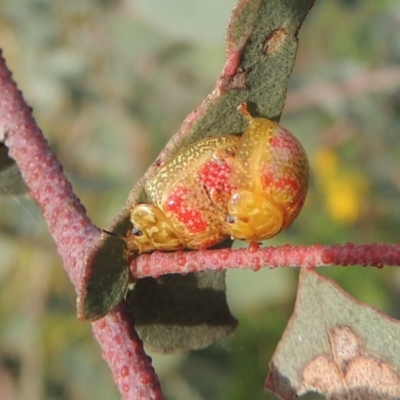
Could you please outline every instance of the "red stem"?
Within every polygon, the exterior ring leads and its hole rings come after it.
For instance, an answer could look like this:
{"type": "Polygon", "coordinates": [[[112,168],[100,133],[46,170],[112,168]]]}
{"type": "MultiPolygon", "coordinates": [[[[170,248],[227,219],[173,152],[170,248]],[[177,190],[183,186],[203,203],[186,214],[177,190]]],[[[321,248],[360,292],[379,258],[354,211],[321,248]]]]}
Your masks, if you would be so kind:
{"type": "MultiPolygon", "coordinates": [[[[71,185],[63,173],[61,166],[45,140],[32,115],[32,109],[26,105],[21,92],[17,88],[0,50],[0,139],[9,149],[9,156],[16,161],[31,194],[39,206],[48,225],[50,233],[56,242],[57,249],[63,260],[65,269],[78,292],[87,268],[87,263],[97,244],[100,240],[101,231],[91,223],[83,206],[73,192],[71,185]]],[[[163,399],[158,381],[150,360],[145,353],[141,342],[133,328],[133,322],[129,314],[119,307],[115,311],[93,325],[94,333],[102,348],[104,357],[108,362],[116,383],[124,399],[163,399]]]]}
{"type": "Polygon", "coordinates": [[[151,366],[151,360],[144,351],[142,342],[134,329],[134,323],[132,314],[128,312],[122,303],[117,309],[110,313],[105,317],[93,323],[92,324],[95,337],[102,345],[103,357],[108,363],[111,369],[114,379],[124,400],[142,399],[157,400],[163,400],[163,396],[157,376],[151,366]]]}
{"type": "Polygon", "coordinates": [[[287,245],[279,247],[261,247],[252,245],[248,248],[239,249],[205,250],[186,252],[181,251],[172,253],[155,252],[151,254],[143,254],[131,261],[130,268],[133,275],[136,279],[151,276],[156,278],[162,275],[170,273],[179,273],[183,274],[208,270],[222,270],[234,268],[251,269],[256,271],[263,267],[271,268],[288,266],[297,267],[303,267],[311,269],[320,266],[340,265],[347,266],[373,266],[377,267],[390,266],[400,266],[400,246],[396,244],[379,244],[357,245],[349,243],[345,245],[338,245],[324,246],[320,245],[306,246],[293,246],[287,245]]]}

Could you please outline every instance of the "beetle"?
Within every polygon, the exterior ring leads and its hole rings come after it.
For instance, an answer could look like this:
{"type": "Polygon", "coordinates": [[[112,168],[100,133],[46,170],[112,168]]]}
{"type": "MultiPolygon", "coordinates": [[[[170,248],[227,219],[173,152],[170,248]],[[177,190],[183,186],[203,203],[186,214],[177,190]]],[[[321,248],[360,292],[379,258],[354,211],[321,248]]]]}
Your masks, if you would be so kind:
{"type": "Polygon", "coordinates": [[[190,145],[179,152],[170,160],[160,167],[152,179],[148,180],[145,185],[146,192],[152,204],[138,204],[133,206],[130,213],[130,217],[133,227],[129,242],[129,248],[136,248],[141,252],[148,252],[156,249],[165,251],[183,248],[204,248],[209,247],[225,239],[229,235],[221,230],[226,216],[226,205],[234,188],[230,182],[230,178],[233,159],[240,137],[232,135],[225,135],[217,137],[206,138],[190,145]]]}
{"type": "Polygon", "coordinates": [[[235,154],[230,181],[236,188],[232,192],[227,205],[227,216],[223,228],[224,232],[235,238],[250,241],[258,241],[270,238],[289,227],[297,217],[303,206],[308,192],[310,172],[307,155],[302,145],[292,133],[277,123],[265,118],[253,118],[250,114],[245,103],[239,105],[239,109],[249,121],[249,125],[242,136],[235,154]]]}
{"type": "Polygon", "coordinates": [[[302,208],[307,194],[309,182],[309,165],[305,151],[294,135],[280,125],[268,119],[252,117],[247,108],[247,104],[243,103],[237,108],[249,121],[249,126],[241,136],[231,135],[224,135],[205,138],[184,148],[158,169],[154,176],[145,183],[145,190],[150,202],[146,204],[134,204],[129,212],[133,228],[128,239],[128,246],[131,251],[148,252],[155,250],[170,251],[184,248],[195,249],[211,247],[229,237],[247,240],[252,242],[270,238],[291,225],[302,208]]]}

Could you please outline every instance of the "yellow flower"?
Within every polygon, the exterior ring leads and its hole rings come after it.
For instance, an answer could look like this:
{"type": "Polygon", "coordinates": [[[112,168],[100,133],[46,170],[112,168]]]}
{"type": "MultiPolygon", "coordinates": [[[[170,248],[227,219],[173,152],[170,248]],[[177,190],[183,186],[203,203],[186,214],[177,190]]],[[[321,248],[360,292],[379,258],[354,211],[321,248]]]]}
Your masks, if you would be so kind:
{"type": "Polygon", "coordinates": [[[341,165],[338,156],[332,149],[323,148],[318,150],[314,156],[314,174],[317,185],[325,196],[325,207],[329,215],[335,220],[343,224],[350,224],[358,219],[365,204],[365,197],[368,190],[368,184],[366,180],[358,171],[349,169],[346,165],[341,165]]]}

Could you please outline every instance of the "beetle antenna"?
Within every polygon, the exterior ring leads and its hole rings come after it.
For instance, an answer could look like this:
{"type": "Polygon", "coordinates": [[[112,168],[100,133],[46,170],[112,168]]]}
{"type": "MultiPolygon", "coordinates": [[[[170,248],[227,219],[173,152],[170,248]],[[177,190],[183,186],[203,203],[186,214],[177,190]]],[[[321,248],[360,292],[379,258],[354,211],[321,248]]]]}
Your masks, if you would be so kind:
{"type": "Polygon", "coordinates": [[[116,237],[122,238],[123,237],[119,235],[112,232],[108,231],[104,229],[101,229],[101,231],[109,235],[116,237]]]}

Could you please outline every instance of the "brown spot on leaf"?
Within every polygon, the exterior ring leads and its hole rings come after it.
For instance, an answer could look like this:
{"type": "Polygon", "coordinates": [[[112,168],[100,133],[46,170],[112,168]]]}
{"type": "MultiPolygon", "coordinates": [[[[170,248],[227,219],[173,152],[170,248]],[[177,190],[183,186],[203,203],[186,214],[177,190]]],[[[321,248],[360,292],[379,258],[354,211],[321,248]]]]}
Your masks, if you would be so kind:
{"type": "Polygon", "coordinates": [[[220,89],[221,93],[225,93],[233,89],[239,89],[244,90],[248,89],[246,81],[247,75],[247,71],[242,68],[238,68],[235,75],[228,77],[223,78],[221,81],[220,89]]]}
{"type": "Polygon", "coordinates": [[[325,395],[330,399],[379,399],[396,399],[400,397],[400,377],[393,367],[385,361],[363,351],[363,342],[351,328],[347,326],[333,328],[328,334],[331,349],[331,354],[320,355],[307,364],[303,371],[303,390],[308,391],[313,390],[325,395]]]}
{"type": "Polygon", "coordinates": [[[332,354],[336,363],[341,370],[344,370],[347,363],[349,362],[355,357],[361,353],[362,349],[362,344],[360,339],[349,326],[343,326],[341,327],[335,327],[330,331],[328,331],[328,335],[329,341],[331,348],[332,354]]]}
{"type": "Polygon", "coordinates": [[[265,43],[263,47],[263,51],[265,55],[270,55],[275,53],[279,51],[280,48],[284,42],[288,34],[288,30],[284,28],[278,28],[271,32],[267,37],[265,43]]]}

